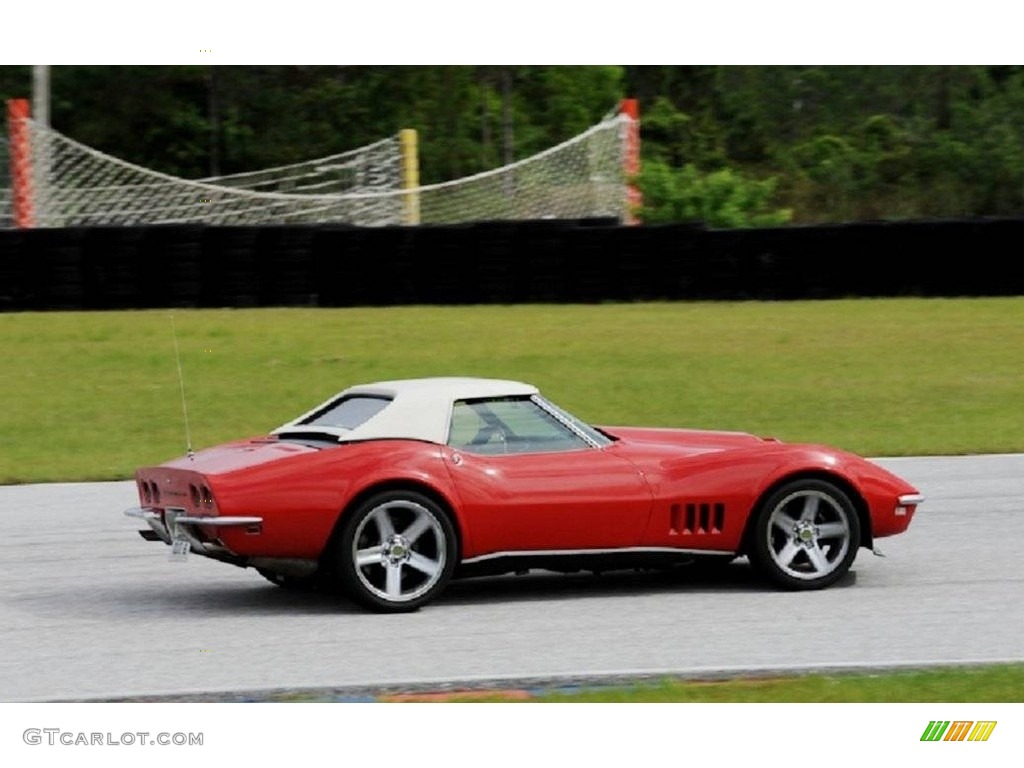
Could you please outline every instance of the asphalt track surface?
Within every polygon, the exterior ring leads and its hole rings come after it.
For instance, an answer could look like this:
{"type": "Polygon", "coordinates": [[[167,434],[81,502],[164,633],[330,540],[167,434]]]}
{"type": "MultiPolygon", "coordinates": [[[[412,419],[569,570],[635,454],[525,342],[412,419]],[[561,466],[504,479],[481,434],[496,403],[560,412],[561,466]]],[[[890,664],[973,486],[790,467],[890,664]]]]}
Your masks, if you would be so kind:
{"type": "Polygon", "coordinates": [[[133,482],[0,486],[0,702],[206,698],[226,700],[272,698],[282,691],[321,690],[337,698],[367,696],[374,692],[506,686],[527,687],[676,675],[698,677],[783,672],[1024,661],[1024,454],[963,457],[876,459],[917,485],[927,497],[907,533],[879,541],[884,559],[862,550],[849,577],[830,589],[809,593],[780,592],[763,585],[740,560],[719,573],[556,575],[542,573],[456,582],[436,601],[415,614],[381,616],[326,595],[290,593],[266,582],[257,573],[193,556],[186,563],[170,562],[166,545],[144,541],[122,510],[136,503],[133,482]]]}

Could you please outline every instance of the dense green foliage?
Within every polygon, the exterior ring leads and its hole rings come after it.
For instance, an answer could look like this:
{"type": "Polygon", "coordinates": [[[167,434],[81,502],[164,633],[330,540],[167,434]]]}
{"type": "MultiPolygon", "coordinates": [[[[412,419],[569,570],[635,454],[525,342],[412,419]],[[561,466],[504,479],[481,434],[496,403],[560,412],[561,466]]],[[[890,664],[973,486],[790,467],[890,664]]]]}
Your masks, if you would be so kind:
{"type": "MultiPolygon", "coordinates": [[[[624,97],[637,97],[641,107],[643,218],[648,221],[700,219],[722,227],[890,218],[1018,215],[1024,202],[1024,66],[265,66],[56,66],[51,70],[51,122],[59,131],[94,148],[149,168],[189,178],[253,170],[353,149],[410,127],[420,133],[421,182],[433,183],[462,177],[533,155],[594,125],[624,97]]],[[[31,67],[0,66],[0,98],[31,95],[31,67]]]]}

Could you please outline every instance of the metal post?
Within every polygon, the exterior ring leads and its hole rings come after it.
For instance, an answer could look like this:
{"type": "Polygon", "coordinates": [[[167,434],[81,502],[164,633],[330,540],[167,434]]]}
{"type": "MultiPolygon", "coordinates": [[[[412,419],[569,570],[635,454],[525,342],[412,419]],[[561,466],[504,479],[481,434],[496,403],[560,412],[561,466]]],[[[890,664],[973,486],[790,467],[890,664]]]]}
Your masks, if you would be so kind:
{"type": "Polygon", "coordinates": [[[401,172],[404,209],[403,214],[403,224],[410,225],[420,225],[420,219],[418,137],[416,129],[402,129],[399,134],[402,162],[401,172]]]}
{"type": "Polygon", "coordinates": [[[50,67],[46,65],[34,65],[33,70],[33,87],[32,112],[34,120],[43,127],[49,127],[50,123],[50,67]]]}
{"type": "Polygon", "coordinates": [[[626,125],[625,150],[623,161],[623,170],[626,180],[626,201],[625,222],[631,225],[638,224],[637,212],[642,203],[642,196],[636,181],[640,170],[640,149],[639,108],[637,99],[622,99],[619,111],[629,119],[626,125]]]}
{"type": "Polygon", "coordinates": [[[36,223],[48,223],[50,185],[52,172],[51,167],[49,127],[50,127],[50,65],[33,65],[32,120],[43,130],[33,133],[36,141],[30,142],[30,150],[34,156],[34,218],[36,223]]]}
{"type": "Polygon", "coordinates": [[[32,228],[35,223],[33,205],[32,162],[27,122],[29,118],[30,107],[27,99],[16,99],[7,101],[7,116],[8,122],[12,188],[12,209],[15,228],[32,228]]]}

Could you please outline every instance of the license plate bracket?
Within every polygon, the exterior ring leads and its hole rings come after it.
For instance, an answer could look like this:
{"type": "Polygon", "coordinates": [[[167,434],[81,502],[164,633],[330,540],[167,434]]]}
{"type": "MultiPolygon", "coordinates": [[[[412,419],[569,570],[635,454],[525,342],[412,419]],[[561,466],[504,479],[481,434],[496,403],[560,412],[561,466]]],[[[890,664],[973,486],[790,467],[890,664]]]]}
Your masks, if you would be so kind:
{"type": "Polygon", "coordinates": [[[168,558],[173,561],[186,561],[191,548],[188,540],[183,538],[176,538],[172,540],[171,548],[171,552],[168,558]]]}
{"type": "Polygon", "coordinates": [[[190,544],[187,538],[178,528],[176,522],[177,518],[185,515],[185,508],[170,507],[165,510],[164,517],[164,521],[171,539],[171,552],[169,556],[169,560],[182,562],[186,560],[191,550],[190,544]]]}

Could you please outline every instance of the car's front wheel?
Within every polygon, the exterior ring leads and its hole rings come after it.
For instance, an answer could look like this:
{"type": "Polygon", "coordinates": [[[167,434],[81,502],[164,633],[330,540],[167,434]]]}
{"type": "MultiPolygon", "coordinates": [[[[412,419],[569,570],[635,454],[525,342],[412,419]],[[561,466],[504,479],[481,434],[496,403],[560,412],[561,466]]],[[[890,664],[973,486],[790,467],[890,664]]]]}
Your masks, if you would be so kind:
{"type": "Polygon", "coordinates": [[[342,587],[358,603],[378,612],[406,612],[415,610],[436,597],[448,583],[455,568],[457,553],[455,530],[447,513],[429,497],[414,491],[387,491],[371,497],[349,513],[342,529],[337,554],[337,568],[342,587]]]}
{"type": "Polygon", "coordinates": [[[861,533],[856,509],[847,494],[833,483],[816,479],[803,479],[788,483],[776,490],[760,508],[755,522],[750,559],[755,567],[777,584],[790,589],[806,590],[823,588],[833,584],[849,570],[857,554],[861,533]]]}

